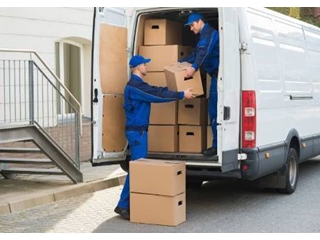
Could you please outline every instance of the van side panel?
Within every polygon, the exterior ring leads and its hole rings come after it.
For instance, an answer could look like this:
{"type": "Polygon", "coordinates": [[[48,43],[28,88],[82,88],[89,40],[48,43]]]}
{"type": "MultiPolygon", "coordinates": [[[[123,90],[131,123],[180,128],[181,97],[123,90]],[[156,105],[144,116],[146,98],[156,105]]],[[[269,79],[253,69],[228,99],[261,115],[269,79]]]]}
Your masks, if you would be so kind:
{"type": "Polygon", "coordinates": [[[320,125],[316,123],[320,117],[320,70],[319,66],[320,62],[320,33],[319,29],[299,21],[271,11],[260,9],[247,8],[245,15],[247,25],[242,27],[248,27],[248,50],[246,54],[246,62],[242,62],[243,73],[253,71],[251,77],[242,78],[242,90],[254,90],[256,94],[256,113],[257,119],[256,142],[256,149],[249,151],[244,149],[248,154],[248,160],[241,163],[253,165],[252,174],[244,173],[243,178],[254,179],[279,170],[284,164],[292,137],[288,139],[292,130],[297,131],[297,136],[301,141],[298,151],[301,162],[318,154],[319,143],[320,125]],[[253,63],[250,67],[244,64],[253,63]],[[271,157],[265,158],[266,153],[271,157]]]}

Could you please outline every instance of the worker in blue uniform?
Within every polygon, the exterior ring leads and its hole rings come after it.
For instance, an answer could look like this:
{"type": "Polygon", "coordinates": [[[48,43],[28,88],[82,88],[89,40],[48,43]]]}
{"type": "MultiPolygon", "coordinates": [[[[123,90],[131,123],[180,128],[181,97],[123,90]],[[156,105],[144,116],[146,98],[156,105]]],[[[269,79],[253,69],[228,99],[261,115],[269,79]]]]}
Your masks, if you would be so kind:
{"type": "MultiPolygon", "coordinates": [[[[190,99],[194,98],[191,88],[180,92],[169,91],[166,87],[160,87],[152,86],[143,81],[143,76],[147,76],[147,63],[151,61],[151,59],[147,59],[140,55],[136,55],[131,58],[129,63],[132,73],[131,77],[126,86],[124,92],[124,107],[126,118],[126,138],[127,138],[131,153],[131,161],[133,161],[147,157],[148,140],[147,136],[149,121],[151,103],[157,103],[175,101],[185,98],[190,99]]],[[[120,196],[120,199],[114,211],[125,219],[130,220],[130,210],[129,199],[130,195],[129,184],[129,172],[128,172],[122,192],[120,196]]]]}
{"type": "Polygon", "coordinates": [[[205,71],[210,75],[211,79],[210,91],[209,98],[209,110],[210,124],[212,129],[213,137],[212,147],[209,148],[203,151],[203,154],[207,156],[213,156],[217,154],[217,78],[219,66],[219,35],[218,31],[205,22],[203,15],[199,13],[193,13],[189,15],[187,22],[184,26],[190,26],[190,30],[196,34],[200,34],[200,38],[196,46],[190,55],[185,58],[180,60],[180,62],[188,62],[192,64],[191,66],[186,69],[186,73],[185,77],[188,78],[192,77],[197,70],[203,65],[205,71]]]}

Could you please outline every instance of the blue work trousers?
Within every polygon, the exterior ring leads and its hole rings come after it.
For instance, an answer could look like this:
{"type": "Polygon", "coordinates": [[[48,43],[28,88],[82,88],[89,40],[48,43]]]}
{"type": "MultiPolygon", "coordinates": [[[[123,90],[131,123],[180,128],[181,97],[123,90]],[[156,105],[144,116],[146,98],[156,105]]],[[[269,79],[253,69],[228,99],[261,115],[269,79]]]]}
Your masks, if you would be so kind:
{"type": "MultiPolygon", "coordinates": [[[[131,153],[131,161],[134,161],[141,158],[146,158],[148,149],[148,138],[147,131],[126,131],[126,137],[128,141],[131,153]]],[[[123,187],[122,193],[121,193],[119,202],[118,203],[118,207],[125,209],[130,209],[130,173],[129,175],[130,169],[126,177],[125,183],[123,187]]]]}
{"type": "Polygon", "coordinates": [[[211,83],[210,87],[208,112],[209,112],[210,124],[212,129],[213,137],[212,147],[217,148],[217,99],[217,80],[215,76],[212,76],[211,83]]]}

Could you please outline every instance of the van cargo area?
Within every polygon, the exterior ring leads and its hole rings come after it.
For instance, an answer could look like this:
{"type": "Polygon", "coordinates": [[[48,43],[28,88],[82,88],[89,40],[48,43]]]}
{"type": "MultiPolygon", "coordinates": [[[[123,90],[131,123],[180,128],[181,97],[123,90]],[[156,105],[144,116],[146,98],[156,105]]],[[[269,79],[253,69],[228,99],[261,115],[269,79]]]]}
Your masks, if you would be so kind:
{"type": "MultiPolygon", "coordinates": [[[[178,160],[186,161],[187,169],[197,172],[202,171],[208,172],[208,176],[212,176],[212,172],[221,173],[221,163],[218,156],[203,156],[202,151],[212,146],[212,132],[208,115],[208,98],[211,79],[202,68],[198,72],[202,87],[203,94],[192,100],[184,100],[160,104],[152,103],[150,118],[150,125],[148,131],[148,158],[153,159],[178,160]]],[[[130,46],[133,54],[139,54],[152,59],[148,66],[148,72],[144,79],[148,84],[157,86],[167,87],[166,77],[164,67],[172,64],[189,55],[198,42],[198,37],[191,31],[189,26],[184,26],[191,12],[198,12],[202,14],[207,22],[217,30],[219,25],[218,20],[218,8],[198,8],[196,9],[175,9],[156,11],[146,11],[137,15],[136,20],[131,23],[133,30],[131,34],[133,46],[130,46]]],[[[104,103],[104,112],[103,116],[110,115],[110,111],[117,111],[117,118],[113,121],[106,117],[103,124],[103,138],[102,143],[106,152],[117,152],[120,150],[126,150],[124,127],[123,125],[125,116],[121,113],[122,109],[123,97],[121,90],[124,88],[127,78],[123,78],[124,82],[118,89],[115,96],[105,95],[103,99],[104,103]],[[120,139],[118,146],[113,146],[110,150],[110,145],[114,145],[115,136],[120,139]],[[119,102],[115,110],[115,104],[107,103],[107,98],[113,98],[112,102],[119,102]]],[[[103,38],[103,36],[108,36],[107,32],[114,31],[116,35],[119,29],[113,29],[109,26],[102,26],[100,38],[101,43],[100,50],[101,56],[103,51],[110,48],[107,38],[103,38]]],[[[119,85],[119,81],[109,86],[105,86],[105,92],[109,91],[112,94],[109,89],[115,88],[114,85],[119,85]]],[[[130,149],[127,149],[125,159],[130,159],[130,149]]],[[[105,68],[105,64],[100,64],[101,68],[105,68]]],[[[99,164],[98,160],[94,163],[99,164]]],[[[199,175],[203,176],[203,172],[199,175]]],[[[103,75],[104,70],[101,70],[103,75]]],[[[100,163],[103,164],[103,159],[100,163]]]]}
{"type": "MultiPolygon", "coordinates": [[[[207,80],[205,72],[201,69],[201,77],[204,94],[193,100],[183,100],[176,103],[152,104],[151,111],[148,139],[148,158],[155,159],[178,160],[186,161],[189,176],[191,171],[202,172],[198,175],[203,177],[203,171],[208,172],[211,177],[213,172],[220,172],[220,165],[218,156],[206,157],[201,152],[212,145],[212,133],[208,117],[208,92],[210,84],[209,79],[207,80]],[[171,122],[168,117],[175,117],[171,122]],[[198,164],[202,162],[201,168],[198,164]]],[[[190,13],[194,11],[201,13],[210,24],[216,29],[218,29],[218,9],[213,8],[211,9],[204,9],[172,10],[144,13],[139,15],[138,20],[133,51],[153,60],[148,65],[148,73],[145,80],[151,84],[158,86],[157,79],[153,79],[155,74],[164,74],[163,69],[164,65],[168,65],[173,63],[188,55],[192,49],[197,43],[199,37],[190,31],[190,26],[184,26],[190,13]],[[177,51],[173,47],[177,45],[190,47],[186,51],[178,49],[178,58],[170,59],[168,57],[177,51]],[[158,59],[162,59],[163,63],[159,61],[159,67],[153,67],[152,62],[158,63],[158,59]]]]}

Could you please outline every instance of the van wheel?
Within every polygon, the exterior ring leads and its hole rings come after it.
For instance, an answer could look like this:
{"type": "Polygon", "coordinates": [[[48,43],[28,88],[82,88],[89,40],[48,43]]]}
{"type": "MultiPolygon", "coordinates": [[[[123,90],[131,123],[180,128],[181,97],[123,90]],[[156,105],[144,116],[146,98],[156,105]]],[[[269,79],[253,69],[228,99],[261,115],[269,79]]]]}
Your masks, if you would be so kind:
{"type": "Polygon", "coordinates": [[[127,156],[125,160],[120,162],[120,166],[123,171],[128,172],[129,170],[129,157],[127,156]]]}
{"type": "Polygon", "coordinates": [[[197,189],[201,187],[203,182],[204,181],[198,180],[187,180],[186,183],[186,188],[191,189],[197,189]]]}
{"type": "Polygon", "coordinates": [[[286,187],[282,189],[279,189],[279,191],[283,193],[292,194],[295,190],[297,185],[299,168],[298,160],[298,156],[296,151],[294,148],[290,148],[289,151],[285,166],[285,175],[286,187]]]}

